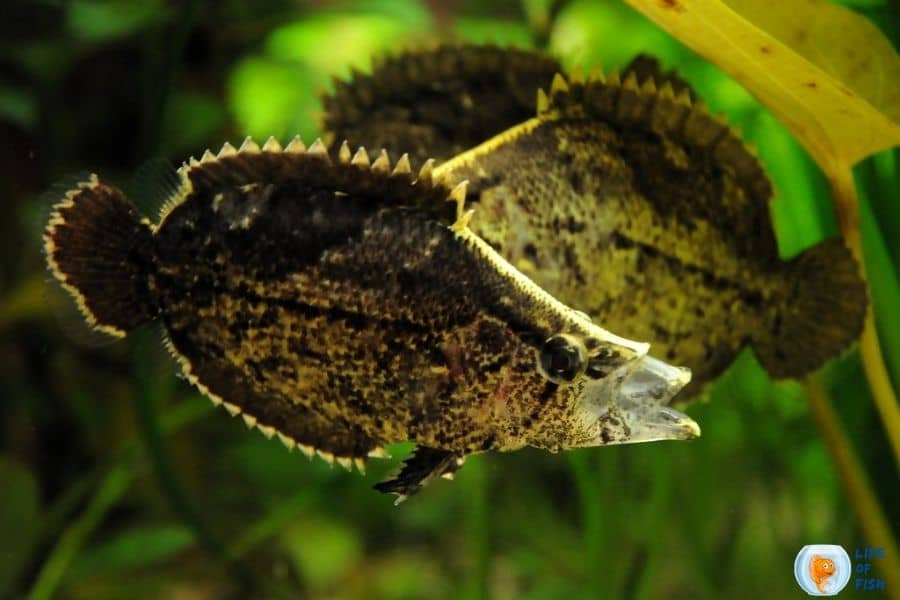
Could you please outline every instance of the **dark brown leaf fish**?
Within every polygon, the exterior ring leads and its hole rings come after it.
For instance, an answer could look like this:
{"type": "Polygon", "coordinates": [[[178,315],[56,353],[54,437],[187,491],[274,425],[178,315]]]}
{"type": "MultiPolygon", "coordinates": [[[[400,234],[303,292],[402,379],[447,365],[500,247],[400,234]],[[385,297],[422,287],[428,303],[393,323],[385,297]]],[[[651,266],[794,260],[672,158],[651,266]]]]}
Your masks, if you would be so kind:
{"type": "MultiPolygon", "coordinates": [[[[536,92],[536,115],[504,131],[507,116],[494,105],[497,127],[483,127],[484,142],[436,167],[435,173],[456,181],[468,180],[468,200],[479,216],[471,228],[507,260],[557,298],[628,337],[650,340],[655,355],[691,368],[694,380],[679,398],[695,393],[729,366],[743,346],[751,346],[767,372],[774,377],[797,377],[815,369],[847,347],[860,332],[866,305],[865,288],[851,254],[840,239],[820,243],[788,261],[780,260],[769,213],[772,187],[757,158],[722,118],[711,116],[686,84],[672,73],[663,73],[654,60],[641,56],[630,64],[624,77],[595,73],[585,81],[577,73],[569,80],[558,74],[552,79],[532,69],[494,79],[498,94],[513,80],[518,88],[530,82],[536,92]]],[[[422,64],[457,52],[470,67],[452,81],[456,95],[466,97],[466,76],[483,95],[484,79],[472,57],[485,59],[484,72],[492,74],[504,51],[496,48],[444,48],[426,54],[414,53],[392,59],[391,92],[383,92],[383,101],[398,115],[397,98],[415,98],[424,84],[416,75],[403,79],[404,65],[422,64]]],[[[335,109],[325,118],[334,138],[371,143],[341,121],[341,112],[335,109]]],[[[405,130],[395,118],[389,125],[393,138],[411,138],[430,125],[421,116],[405,130]]],[[[353,105],[344,92],[357,87],[351,82],[325,101],[326,108],[353,105]]],[[[382,90],[380,68],[360,84],[367,90],[382,90]]],[[[367,96],[371,114],[379,114],[380,98],[367,96]]],[[[520,50],[510,68],[529,63],[520,50]]],[[[454,130],[437,147],[454,147],[454,130]]],[[[491,122],[485,108],[478,113],[477,123],[491,122]]],[[[378,141],[377,120],[368,125],[378,141]]],[[[550,64],[546,58],[534,53],[534,61],[550,64]]],[[[457,97],[449,97],[447,105],[460,105],[457,97]]],[[[522,103],[510,100],[518,115],[522,103]]]]}
{"type": "Polygon", "coordinates": [[[467,227],[471,212],[464,210],[465,183],[451,189],[433,175],[431,160],[414,177],[405,154],[392,170],[385,152],[372,161],[362,148],[353,155],[345,143],[332,158],[319,140],[307,149],[298,138],[284,148],[271,139],[261,147],[248,139],[238,150],[226,144],[218,155],[207,154],[179,169],[179,182],[156,225],[143,218],[122,192],[93,176],[73,188],[54,209],[44,236],[49,269],[77,301],[88,321],[96,328],[119,338],[148,321],[160,322],[187,378],[217,404],[288,446],[345,466],[363,468],[367,457],[386,455],[382,445],[411,440],[419,445],[398,476],[376,487],[404,498],[436,476],[452,477],[468,454],[533,446],[555,451],[576,447],[696,437],[700,430],[690,418],[666,406],[690,378],[689,372],[646,356],[648,346],[615,336],[550,296],[515,269],[467,227]]]}

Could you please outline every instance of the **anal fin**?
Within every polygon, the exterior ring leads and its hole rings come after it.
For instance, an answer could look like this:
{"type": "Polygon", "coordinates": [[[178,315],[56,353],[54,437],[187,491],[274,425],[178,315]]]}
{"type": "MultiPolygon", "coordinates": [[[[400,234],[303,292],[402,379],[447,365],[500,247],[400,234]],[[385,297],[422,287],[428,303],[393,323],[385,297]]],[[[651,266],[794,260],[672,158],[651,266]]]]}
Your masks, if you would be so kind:
{"type": "Polygon", "coordinates": [[[419,491],[433,480],[439,477],[452,478],[453,474],[461,467],[465,460],[464,456],[450,451],[421,446],[417,446],[398,473],[391,478],[374,485],[375,489],[383,493],[392,493],[398,496],[394,504],[399,504],[419,491]]]}

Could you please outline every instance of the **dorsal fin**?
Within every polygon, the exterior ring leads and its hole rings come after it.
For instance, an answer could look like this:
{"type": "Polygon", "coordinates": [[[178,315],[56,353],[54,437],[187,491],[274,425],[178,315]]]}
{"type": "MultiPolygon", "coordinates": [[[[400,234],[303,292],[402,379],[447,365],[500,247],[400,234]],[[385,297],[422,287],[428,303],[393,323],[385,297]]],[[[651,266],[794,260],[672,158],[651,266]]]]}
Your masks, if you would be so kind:
{"type": "Polygon", "coordinates": [[[768,220],[768,203],[773,194],[771,183],[754,151],[743,142],[738,131],[728,125],[723,117],[711,114],[702,102],[693,102],[687,89],[677,93],[669,82],[658,87],[652,77],[640,82],[634,72],[629,72],[624,79],[615,70],[606,77],[597,71],[584,83],[569,81],[560,74],[554,79],[546,105],[537,115],[543,118],[568,117],[582,117],[602,120],[623,126],[641,128],[669,138],[684,145],[705,153],[723,170],[733,173],[737,182],[752,198],[758,210],[764,209],[768,220]]]}
{"type": "Polygon", "coordinates": [[[166,201],[159,219],[159,227],[173,210],[194,193],[212,193],[221,188],[233,188],[260,183],[275,184],[302,181],[306,186],[319,184],[338,191],[365,192],[371,197],[378,198],[388,207],[414,207],[427,210],[436,220],[449,226],[458,221],[460,209],[456,196],[442,179],[431,177],[431,161],[425,161],[417,175],[412,170],[408,156],[404,154],[393,169],[388,155],[384,150],[371,162],[365,148],[361,147],[352,155],[346,141],[335,151],[329,152],[321,140],[317,138],[308,148],[298,136],[284,147],[272,137],[261,146],[248,137],[238,149],[226,142],[216,155],[207,150],[199,160],[191,158],[177,170],[181,185],[166,201]]]}
{"type": "Polygon", "coordinates": [[[638,80],[644,82],[648,79],[652,79],[656,86],[660,88],[667,83],[671,85],[676,95],[685,90],[690,94],[692,101],[697,101],[699,96],[690,84],[673,70],[663,70],[661,64],[657,58],[646,54],[639,54],[630,61],[623,70],[624,75],[634,72],[638,80]]]}
{"type": "Polygon", "coordinates": [[[553,74],[561,69],[560,63],[550,56],[532,51],[488,45],[443,45],[430,50],[406,52],[386,58],[375,64],[370,75],[354,74],[350,81],[336,81],[334,93],[323,97],[325,138],[331,145],[344,139],[373,148],[406,149],[418,163],[432,156],[443,161],[533,116],[536,88],[548,84],[553,74]]]}

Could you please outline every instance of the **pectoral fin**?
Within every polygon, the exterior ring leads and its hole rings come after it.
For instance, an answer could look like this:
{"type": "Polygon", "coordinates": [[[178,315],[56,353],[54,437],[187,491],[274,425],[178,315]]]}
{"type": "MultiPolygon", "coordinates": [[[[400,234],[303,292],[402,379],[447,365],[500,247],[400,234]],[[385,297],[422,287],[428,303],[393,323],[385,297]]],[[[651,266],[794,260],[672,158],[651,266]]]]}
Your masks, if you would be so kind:
{"type": "Polygon", "coordinates": [[[404,462],[402,469],[391,478],[375,485],[375,489],[383,493],[392,493],[398,496],[394,504],[399,504],[419,491],[431,481],[438,477],[452,478],[454,473],[461,467],[465,460],[465,456],[449,451],[421,446],[417,446],[411,455],[404,462]]]}

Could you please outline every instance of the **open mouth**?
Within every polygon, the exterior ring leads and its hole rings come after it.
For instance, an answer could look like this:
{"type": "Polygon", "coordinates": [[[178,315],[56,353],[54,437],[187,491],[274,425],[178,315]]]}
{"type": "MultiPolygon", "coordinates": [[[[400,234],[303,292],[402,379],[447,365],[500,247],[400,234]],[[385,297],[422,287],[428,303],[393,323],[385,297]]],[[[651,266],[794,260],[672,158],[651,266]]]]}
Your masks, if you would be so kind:
{"type": "Polygon", "coordinates": [[[586,405],[593,419],[599,424],[601,432],[596,445],[635,443],[663,440],[685,440],[699,437],[701,433],[699,425],[687,415],[670,407],[671,399],[691,381],[690,369],[670,365],[649,355],[645,355],[587,392],[586,405]]]}
{"type": "Polygon", "coordinates": [[[671,401],[691,380],[691,372],[688,368],[672,366],[646,354],[625,377],[612,399],[618,407],[632,416],[637,430],[633,427],[632,436],[636,435],[640,438],[632,441],[652,441],[658,439],[690,439],[699,437],[701,433],[699,425],[687,415],[668,406],[671,401]]]}

